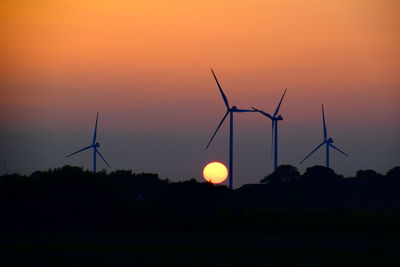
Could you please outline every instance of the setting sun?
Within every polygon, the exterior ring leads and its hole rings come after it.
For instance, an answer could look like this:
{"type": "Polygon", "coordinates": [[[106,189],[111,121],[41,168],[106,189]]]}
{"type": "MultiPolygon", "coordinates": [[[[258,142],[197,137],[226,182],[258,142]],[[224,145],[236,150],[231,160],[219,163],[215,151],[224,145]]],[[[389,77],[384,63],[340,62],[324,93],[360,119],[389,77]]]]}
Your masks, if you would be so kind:
{"type": "Polygon", "coordinates": [[[219,162],[211,162],[204,167],[203,174],[204,178],[209,182],[216,184],[221,183],[225,181],[228,175],[228,171],[225,165],[219,162]]]}

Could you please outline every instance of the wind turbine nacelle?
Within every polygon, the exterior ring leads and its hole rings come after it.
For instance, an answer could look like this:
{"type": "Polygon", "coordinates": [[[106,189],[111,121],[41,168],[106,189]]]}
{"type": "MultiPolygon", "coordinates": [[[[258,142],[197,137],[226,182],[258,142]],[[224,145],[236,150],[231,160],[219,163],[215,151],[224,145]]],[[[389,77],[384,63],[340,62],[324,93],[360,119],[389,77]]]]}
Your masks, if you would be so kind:
{"type": "Polygon", "coordinates": [[[97,147],[100,147],[100,144],[98,142],[93,146],[97,147]]]}
{"type": "Polygon", "coordinates": [[[283,120],[283,118],[280,114],[277,118],[276,116],[276,120],[283,120]]]}
{"type": "Polygon", "coordinates": [[[237,107],[236,106],[232,106],[231,110],[234,111],[238,110],[237,109],[237,107]]]}
{"type": "Polygon", "coordinates": [[[333,143],[333,139],[331,138],[330,138],[326,141],[329,143],[333,143]]]}

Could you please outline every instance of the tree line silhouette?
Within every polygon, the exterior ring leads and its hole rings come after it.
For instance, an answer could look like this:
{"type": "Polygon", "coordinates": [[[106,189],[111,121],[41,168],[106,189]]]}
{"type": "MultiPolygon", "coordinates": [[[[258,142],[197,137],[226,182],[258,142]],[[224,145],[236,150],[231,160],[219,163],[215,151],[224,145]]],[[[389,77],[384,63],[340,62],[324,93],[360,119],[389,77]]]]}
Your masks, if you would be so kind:
{"type": "Polygon", "coordinates": [[[181,182],[172,182],[167,179],[160,179],[156,173],[135,173],[125,170],[119,170],[108,173],[104,171],[94,174],[79,167],[66,166],[45,171],[37,171],[28,176],[14,174],[0,176],[0,207],[1,217],[0,224],[2,231],[189,231],[244,231],[259,231],[269,233],[392,233],[400,233],[398,226],[400,222],[400,167],[391,168],[384,176],[372,170],[359,170],[355,177],[344,177],[335,173],[332,169],[321,166],[309,167],[303,175],[295,167],[288,165],[281,165],[272,173],[261,180],[259,184],[247,184],[235,190],[229,190],[226,186],[197,181],[193,179],[181,182]]]}

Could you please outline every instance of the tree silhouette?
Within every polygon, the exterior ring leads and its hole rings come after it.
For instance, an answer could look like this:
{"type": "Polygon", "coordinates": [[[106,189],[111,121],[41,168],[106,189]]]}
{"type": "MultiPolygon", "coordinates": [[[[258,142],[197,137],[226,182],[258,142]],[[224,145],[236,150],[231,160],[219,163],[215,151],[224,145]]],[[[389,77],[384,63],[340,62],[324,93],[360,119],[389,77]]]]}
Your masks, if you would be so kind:
{"type": "Polygon", "coordinates": [[[333,183],[340,181],[343,177],[340,175],[338,175],[330,168],[323,166],[316,165],[316,166],[311,167],[307,168],[301,179],[304,182],[308,183],[312,183],[316,185],[328,184],[333,183]]]}
{"type": "Polygon", "coordinates": [[[357,171],[356,176],[356,178],[360,179],[362,181],[368,181],[372,182],[378,180],[376,179],[381,179],[383,176],[375,171],[370,169],[366,170],[361,170],[357,171]]]}
{"type": "Polygon", "coordinates": [[[395,178],[400,179],[400,167],[395,167],[391,169],[387,172],[386,176],[389,178],[395,178]]]}
{"type": "Polygon", "coordinates": [[[400,180],[400,167],[391,168],[384,177],[372,170],[360,170],[354,178],[346,178],[336,174],[332,169],[321,166],[309,167],[302,176],[294,166],[281,165],[272,173],[261,180],[261,184],[249,184],[232,191],[226,187],[192,179],[181,182],[163,181],[156,173],[135,173],[131,170],[118,170],[108,173],[104,171],[95,174],[80,167],[66,166],[59,168],[33,172],[30,176],[16,175],[0,176],[0,212],[2,216],[0,227],[4,231],[164,231],[214,231],[218,230],[235,231],[242,229],[249,231],[265,231],[270,233],[290,231],[300,233],[318,231],[327,233],[353,231],[374,232],[381,231],[400,232],[397,226],[400,222],[400,196],[398,192],[400,180]]]}
{"type": "Polygon", "coordinates": [[[264,178],[259,182],[264,183],[276,183],[287,182],[296,179],[300,178],[300,174],[296,167],[289,165],[280,165],[274,172],[264,178]]]}

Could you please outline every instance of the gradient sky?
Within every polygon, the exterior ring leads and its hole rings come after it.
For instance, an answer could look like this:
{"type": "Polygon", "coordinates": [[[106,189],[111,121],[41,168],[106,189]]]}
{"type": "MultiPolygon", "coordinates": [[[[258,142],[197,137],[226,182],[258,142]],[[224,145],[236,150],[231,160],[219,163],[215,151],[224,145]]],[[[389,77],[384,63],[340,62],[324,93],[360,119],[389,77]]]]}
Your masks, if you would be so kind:
{"type": "MultiPolygon", "coordinates": [[[[400,163],[400,59],[400,2],[383,0],[281,1],[234,1],[230,0],[196,1],[150,1],[6,0],[0,2],[0,54],[2,59],[0,63],[0,159],[6,160],[9,170],[29,174],[35,170],[53,168],[68,164],[91,168],[91,156],[89,152],[65,159],[66,154],[90,144],[96,113],[100,111],[99,134],[100,149],[113,169],[132,169],[136,172],[158,172],[163,179],[182,180],[192,178],[202,180],[202,168],[208,162],[216,160],[228,163],[228,124],[224,125],[208,151],[203,150],[212,133],[225,112],[223,103],[209,69],[214,69],[231,103],[244,108],[254,106],[272,113],[284,89],[289,88],[280,112],[285,119],[280,125],[280,163],[296,165],[303,172],[307,166],[324,163],[322,150],[299,167],[297,163],[322,141],[321,102],[325,104],[328,132],[338,146],[351,155],[348,159],[332,151],[331,167],[338,173],[350,176],[358,170],[371,168],[383,173],[400,163]]],[[[270,121],[258,114],[239,114],[235,119],[235,185],[257,182],[273,170],[270,155],[270,121]]]]}

